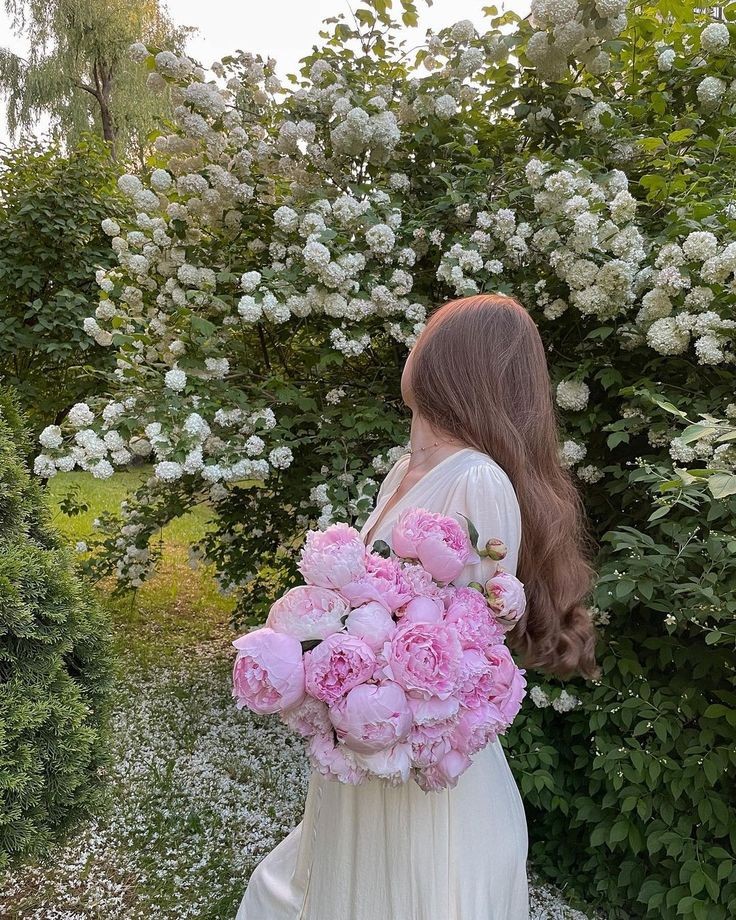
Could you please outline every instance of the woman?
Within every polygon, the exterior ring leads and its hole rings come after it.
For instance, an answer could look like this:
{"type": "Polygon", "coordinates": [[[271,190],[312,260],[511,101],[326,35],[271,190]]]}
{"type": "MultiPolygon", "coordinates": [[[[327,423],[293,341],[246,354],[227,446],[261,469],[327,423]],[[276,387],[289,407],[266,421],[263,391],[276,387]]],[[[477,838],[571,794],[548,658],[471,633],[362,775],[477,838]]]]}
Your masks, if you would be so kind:
{"type": "MultiPolygon", "coordinates": [[[[395,463],[383,482],[374,509],[360,532],[369,546],[378,538],[390,543],[392,526],[402,508],[417,505],[443,514],[465,514],[477,525],[481,546],[490,537],[500,537],[509,549],[503,565],[525,583],[528,601],[525,614],[508,636],[509,645],[518,651],[521,665],[562,676],[595,674],[594,633],[584,602],[591,585],[591,570],[584,554],[582,516],[578,495],[558,460],[558,438],[544,348],[533,320],[514,299],[498,295],[479,295],[449,302],[433,314],[405,364],[401,395],[412,412],[411,449],[395,463]]],[[[413,782],[395,788],[378,779],[356,787],[312,775],[303,822],[262,861],[253,874],[236,920],[527,920],[529,914],[526,863],[528,842],[524,808],[501,744],[497,740],[477,754],[455,788],[426,794],[413,782]]],[[[484,582],[491,563],[487,559],[466,567],[455,583],[484,582]]]]}

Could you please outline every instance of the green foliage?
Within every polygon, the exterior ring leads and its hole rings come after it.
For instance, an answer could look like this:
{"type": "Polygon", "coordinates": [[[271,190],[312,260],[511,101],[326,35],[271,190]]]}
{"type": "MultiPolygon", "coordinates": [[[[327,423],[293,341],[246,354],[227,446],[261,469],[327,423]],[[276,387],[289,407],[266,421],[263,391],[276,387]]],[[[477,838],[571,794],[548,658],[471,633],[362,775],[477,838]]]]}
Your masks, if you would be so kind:
{"type": "Polygon", "coordinates": [[[57,147],[32,143],[0,154],[0,377],[16,389],[36,429],[61,420],[73,403],[100,389],[100,370],[111,367],[111,355],[87,335],[81,323],[94,313],[99,297],[94,272],[112,263],[109,241],[101,229],[102,219],[124,213],[115,184],[116,173],[101,141],[89,136],[66,154],[57,147]]]}
{"type": "Polygon", "coordinates": [[[78,579],[64,546],[50,524],[50,516],[36,481],[29,476],[17,447],[25,437],[16,402],[4,391],[0,393],[0,866],[24,857],[41,855],[61,834],[98,804],[106,760],[104,735],[111,670],[107,617],[78,579]]]}
{"type": "Polygon", "coordinates": [[[734,780],[736,776],[736,696],[733,685],[733,649],[736,636],[736,538],[720,529],[734,520],[736,505],[711,504],[706,520],[699,514],[680,515],[678,520],[656,522],[645,531],[622,526],[606,535],[604,560],[596,598],[606,633],[600,649],[602,672],[601,681],[580,691],[582,706],[558,716],[551,707],[527,711],[525,720],[509,732],[508,747],[529,813],[533,863],[558,878],[576,877],[576,891],[596,891],[596,901],[610,905],[609,917],[691,917],[724,920],[733,915],[736,899],[734,780]],[[580,843],[561,849],[565,835],[580,843]]]}

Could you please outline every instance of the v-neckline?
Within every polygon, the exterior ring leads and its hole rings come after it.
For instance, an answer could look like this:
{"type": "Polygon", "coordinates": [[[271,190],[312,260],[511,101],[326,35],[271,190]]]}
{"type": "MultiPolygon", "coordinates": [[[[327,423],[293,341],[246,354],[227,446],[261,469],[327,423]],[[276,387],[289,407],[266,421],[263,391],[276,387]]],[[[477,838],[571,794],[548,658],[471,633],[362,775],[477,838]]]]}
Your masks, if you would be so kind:
{"type": "MultiPolygon", "coordinates": [[[[411,485],[407,491],[397,502],[392,510],[395,511],[416,489],[421,484],[425,481],[427,477],[444,466],[447,462],[458,455],[467,451],[472,451],[473,447],[464,447],[446,456],[421,476],[416,482],[411,485]]],[[[379,512],[377,517],[371,524],[370,529],[364,535],[364,541],[367,547],[372,541],[369,542],[369,536],[377,532],[378,525],[383,523],[382,516],[383,510],[399,489],[406,475],[406,472],[399,482],[380,504],[376,506],[366,522],[367,524],[373,515],[379,512]]],[[[409,453],[404,456],[410,456],[409,453]]]]}

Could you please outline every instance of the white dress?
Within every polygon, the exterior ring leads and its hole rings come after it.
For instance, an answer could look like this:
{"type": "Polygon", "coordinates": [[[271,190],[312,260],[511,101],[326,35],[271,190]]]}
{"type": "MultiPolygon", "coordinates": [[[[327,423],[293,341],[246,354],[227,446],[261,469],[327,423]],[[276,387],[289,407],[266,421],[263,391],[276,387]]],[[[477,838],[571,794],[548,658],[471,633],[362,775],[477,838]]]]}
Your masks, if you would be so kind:
{"type": "MultiPolygon", "coordinates": [[[[425,793],[413,781],[396,788],[377,778],[359,786],[345,785],[312,773],[302,822],[255,868],[235,920],[528,920],[527,825],[520,794],[498,739],[479,752],[454,789],[425,793]]],[[[445,514],[462,513],[471,519],[479,531],[481,547],[489,537],[500,537],[510,550],[503,565],[514,574],[520,541],[520,514],[515,492],[506,474],[487,454],[465,447],[448,456],[428,471],[387,513],[370,539],[390,542],[391,528],[402,507],[414,506],[445,514]]],[[[399,458],[382,483],[375,508],[360,531],[364,538],[404,476],[409,453],[399,458]]],[[[464,569],[456,584],[483,581],[483,574],[492,563],[484,560],[464,569]]]]}

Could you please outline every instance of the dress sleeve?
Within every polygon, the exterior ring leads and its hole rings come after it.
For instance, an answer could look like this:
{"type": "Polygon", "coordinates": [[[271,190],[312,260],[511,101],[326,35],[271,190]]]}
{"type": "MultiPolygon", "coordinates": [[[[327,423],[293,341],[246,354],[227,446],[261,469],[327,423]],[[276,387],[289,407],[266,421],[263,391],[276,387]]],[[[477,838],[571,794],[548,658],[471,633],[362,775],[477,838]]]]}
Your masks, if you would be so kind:
{"type": "MultiPolygon", "coordinates": [[[[478,531],[478,547],[482,548],[490,538],[497,538],[503,541],[509,551],[501,564],[511,575],[516,573],[521,537],[521,515],[515,491],[506,473],[498,466],[489,462],[477,462],[460,472],[449,492],[444,513],[448,514],[465,523],[459,515],[464,515],[472,521],[478,531]]],[[[466,566],[456,584],[467,584],[473,581],[483,582],[491,576],[496,564],[487,558],[482,558],[479,563],[466,566]]]]}

